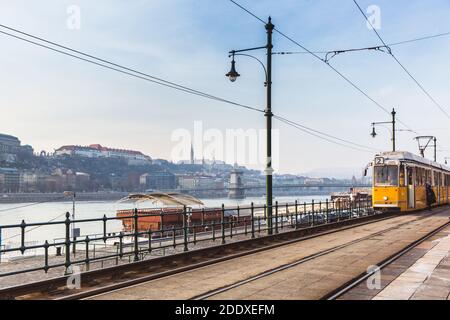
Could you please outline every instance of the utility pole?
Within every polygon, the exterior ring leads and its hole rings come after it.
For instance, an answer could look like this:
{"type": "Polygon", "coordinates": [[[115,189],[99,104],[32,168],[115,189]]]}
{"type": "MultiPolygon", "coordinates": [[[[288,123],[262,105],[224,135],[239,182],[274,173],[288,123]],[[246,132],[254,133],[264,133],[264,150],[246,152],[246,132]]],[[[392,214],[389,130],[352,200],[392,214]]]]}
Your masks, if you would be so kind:
{"type": "Polygon", "coordinates": [[[270,16],[267,25],[266,23],[267,37],[267,107],[265,111],[266,120],[267,138],[267,160],[266,167],[266,193],[267,215],[268,222],[269,234],[272,234],[273,198],[273,182],[272,153],[272,116],[273,118],[271,102],[272,104],[272,48],[273,50],[272,37],[273,31],[275,26],[271,22],[270,16]]]}
{"type": "Polygon", "coordinates": [[[371,135],[374,139],[377,135],[376,131],[374,126],[386,124],[391,124],[392,126],[392,130],[391,134],[392,134],[391,138],[392,142],[392,151],[395,152],[396,150],[396,112],[394,107],[391,113],[392,117],[392,121],[380,122],[376,122],[372,123],[372,127],[373,129],[371,135]]]}
{"type": "Polygon", "coordinates": [[[273,177],[272,158],[272,120],[273,116],[272,109],[272,54],[273,45],[272,40],[273,31],[275,27],[272,23],[270,16],[265,27],[267,34],[267,44],[263,46],[239,50],[233,50],[229,52],[229,57],[232,57],[231,65],[231,69],[226,75],[230,80],[231,82],[235,82],[240,75],[236,70],[235,56],[242,56],[249,57],[259,62],[265,72],[266,80],[265,82],[267,98],[267,105],[264,114],[266,118],[266,128],[267,132],[266,141],[266,165],[265,169],[266,181],[266,205],[267,209],[266,216],[268,228],[268,235],[273,233],[272,227],[273,207],[273,183],[272,175],[273,177]],[[256,57],[248,54],[243,54],[241,53],[251,51],[265,49],[266,49],[267,61],[266,65],[256,57]]]}
{"type": "Polygon", "coordinates": [[[435,136],[433,140],[434,140],[434,162],[437,162],[437,139],[435,136]]]}
{"type": "Polygon", "coordinates": [[[396,150],[396,120],[395,115],[396,117],[396,112],[394,108],[393,107],[392,114],[392,128],[393,126],[392,133],[393,151],[394,153],[396,150]]]}

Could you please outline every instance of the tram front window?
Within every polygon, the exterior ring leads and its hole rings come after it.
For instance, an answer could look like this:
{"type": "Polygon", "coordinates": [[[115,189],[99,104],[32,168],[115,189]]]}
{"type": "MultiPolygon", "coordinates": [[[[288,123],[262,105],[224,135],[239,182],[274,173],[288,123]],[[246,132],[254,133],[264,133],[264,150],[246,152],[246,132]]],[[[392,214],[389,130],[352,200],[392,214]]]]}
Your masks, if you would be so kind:
{"type": "Polygon", "coordinates": [[[378,166],[374,168],[375,185],[378,186],[398,186],[398,166],[378,166]]]}

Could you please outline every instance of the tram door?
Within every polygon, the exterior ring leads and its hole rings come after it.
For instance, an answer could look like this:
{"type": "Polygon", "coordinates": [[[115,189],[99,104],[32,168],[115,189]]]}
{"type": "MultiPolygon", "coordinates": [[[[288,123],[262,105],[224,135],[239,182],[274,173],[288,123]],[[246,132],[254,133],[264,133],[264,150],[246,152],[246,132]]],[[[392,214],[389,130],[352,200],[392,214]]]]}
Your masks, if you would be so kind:
{"type": "Polygon", "coordinates": [[[415,197],[414,178],[414,168],[412,167],[407,167],[407,178],[408,198],[408,209],[414,209],[415,207],[415,197]]]}

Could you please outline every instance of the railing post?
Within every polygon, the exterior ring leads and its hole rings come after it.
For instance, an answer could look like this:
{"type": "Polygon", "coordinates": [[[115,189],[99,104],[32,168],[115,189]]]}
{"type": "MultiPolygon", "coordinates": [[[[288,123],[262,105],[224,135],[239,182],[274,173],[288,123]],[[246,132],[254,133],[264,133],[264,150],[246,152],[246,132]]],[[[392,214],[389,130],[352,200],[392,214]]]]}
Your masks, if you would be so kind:
{"type": "Polygon", "coordinates": [[[222,238],[222,242],[220,243],[224,244],[226,243],[225,238],[225,208],[224,204],[222,204],[221,213],[221,224],[222,238]]]}
{"type": "Polygon", "coordinates": [[[339,197],[338,199],[337,203],[338,201],[337,216],[337,221],[340,222],[341,210],[341,200],[339,197]]]}
{"type": "MultiPolygon", "coordinates": [[[[307,210],[307,204],[305,201],[303,204],[303,217],[306,218],[307,210]]],[[[308,224],[310,223],[309,214],[308,215],[308,224]]]]}
{"type": "Polygon", "coordinates": [[[298,202],[299,201],[295,200],[295,229],[298,229],[298,202]]]}
{"type": "Polygon", "coordinates": [[[134,262],[139,261],[139,243],[138,236],[139,238],[138,214],[138,210],[136,207],[134,210],[134,262]]]}
{"type": "MultiPolygon", "coordinates": [[[[286,209],[285,216],[287,220],[290,216],[291,222],[292,220],[292,216],[289,211],[289,206],[287,202],[286,205],[286,209]]],[[[282,223],[282,230],[283,228],[283,222],[284,218],[283,216],[282,223]]]]}
{"type": "Polygon", "coordinates": [[[196,225],[194,224],[192,225],[193,233],[193,240],[194,246],[196,245],[197,241],[196,229],[196,225]]]}
{"type": "Polygon", "coordinates": [[[327,225],[329,222],[329,206],[328,197],[326,200],[326,221],[325,221],[327,225]]]}
{"type": "MultiPolygon", "coordinates": [[[[123,256],[123,232],[120,232],[119,237],[119,257],[122,258],[123,256]]],[[[94,246],[94,251],[95,249],[95,244],[94,246]]]]}
{"type": "MultiPolygon", "coordinates": [[[[271,231],[269,229],[269,224],[267,214],[267,206],[268,205],[264,204],[263,209],[263,218],[266,222],[266,226],[268,235],[272,234],[271,233],[271,231]]],[[[258,230],[259,230],[258,232],[260,233],[260,222],[261,218],[259,216],[258,218],[258,224],[259,222],[258,230]]]]}
{"type": "Polygon", "coordinates": [[[251,206],[251,238],[253,239],[255,238],[255,234],[254,217],[254,204],[252,201],[251,206]]]}
{"type": "Polygon", "coordinates": [[[172,230],[173,244],[173,248],[175,249],[177,244],[176,243],[176,230],[175,226],[176,225],[172,226],[172,230]]]}
{"type": "Polygon", "coordinates": [[[102,219],[103,223],[103,240],[105,244],[107,240],[107,218],[105,214],[102,219]]]}
{"type": "Polygon", "coordinates": [[[187,216],[187,208],[188,207],[184,206],[183,211],[183,228],[184,242],[184,246],[183,251],[186,252],[188,251],[188,233],[187,216]]]}
{"type": "Polygon", "coordinates": [[[48,258],[48,252],[49,244],[47,240],[46,240],[44,244],[45,254],[45,262],[44,269],[45,273],[47,273],[49,269],[48,258]]]}
{"type": "Polygon", "coordinates": [[[90,240],[89,236],[86,236],[85,241],[85,258],[86,270],[89,271],[90,258],[89,257],[89,244],[90,240]]]}
{"type": "MultiPolygon", "coordinates": [[[[319,213],[322,219],[322,223],[323,223],[324,217],[322,210],[322,201],[319,201],[319,213]]],[[[319,223],[320,225],[320,222],[319,223]]]]}
{"type": "Polygon", "coordinates": [[[65,274],[69,274],[69,269],[71,265],[70,254],[70,243],[71,245],[70,236],[70,222],[71,224],[70,217],[70,213],[66,211],[65,228],[65,274]]]}
{"type": "Polygon", "coordinates": [[[312,201],[312,212],[311,210],[312,214],[312,222],[311,226],[314,226],[315,220],[315,203],[313,199],[312,201]]]}
{"type": "Polygon", "coordinates": [[[278,201],[276,201],[275,204],[275,233],[278,234],[278,201]]]}
{"type": "Polygon", "coordinates": [[[26,224],[24,220],[23,219],[20,226],[21,228],[21,245],[20,249],[22,256],[26,250],[25,241],[25,232],[26,224]]]}
{"type": "Polygon", "coordinates": [[[358,200],[358,216],[361,217],[362,215],[361,204],[361,200],[358,200]]]}
{"type": "Polygon", "coordinates": [[[148,231],[148,236],[149,240],[148,245],[149,248],[148,249],[149,254],[151,254],[152,250],[152,231],[150,228],[148,231]]]}

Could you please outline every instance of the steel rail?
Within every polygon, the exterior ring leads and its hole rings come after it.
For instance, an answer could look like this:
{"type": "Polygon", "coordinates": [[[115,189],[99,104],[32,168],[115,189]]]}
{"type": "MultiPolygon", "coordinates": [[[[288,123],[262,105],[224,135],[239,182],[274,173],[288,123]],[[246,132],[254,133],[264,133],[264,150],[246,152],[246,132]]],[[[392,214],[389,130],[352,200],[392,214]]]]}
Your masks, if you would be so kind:
{"type": "Polygon", "coordinates": [[[426,241],[446,228],[450,226],[450,221],[445,224],[439,227],[427,234],[421,238],[406,246],[405,248],[391,256],[378,265],[378,268],[362,274],[348,282],[336,290],[332,292],[321,298],[321,300],[335,300],[347,293],[377,272],[379,272],[383,269],[391,264],[415,248],[422,243],[426,241]]]}
{"type": "MultiPolygon", "coordinates": [[[[106,292],[103,288],[98,289],[102,291],[96,294],[87,296],[83,293],[80,295],[76,294],[66,298],[60,299],[63,300],[81,299],[108,294],[126,288],[135,286],[147,282],[180,273],[189,271],[203,267],[234,259],[262,252],[303,241],[338,232],[369,224],[386,220],[398,217],[397,213],[393,215],[372,221],[362,223],[326,232],[316,234],[300,238],[271,245],[266,247],[255,249],[225,257],[216,259],[202,263],[198,263],[198,264],[173,270],[156,275],[146,276],[138,279],[134,279],[125,283],[122,283],[106,288],[106,292]]],[[[195,297],[189,300],[202,300],[195,297]]],[[[347,222],[353,220],[344,220],[347,222]]]]}
{"type": "Polygon", "coordinates": [[[305,257],[290,263],[274,268],[233,284],[226,286],[220,288],[195,297],[190,300],[204,300],[217,295],[238,287],[242,286],[246,284],[277,273],[297,266],[307,262],[326,255],[369,239],[380,235],[387,232],[391,231],[408,224],[413,223],[437,214],[438,213],[433,213],[416,219],[411,221],[405,222],[395,226],[369,235],[329,249],[324,250],[319,252],[305,257]]]}
{"type": "MultiPolygon", "coordinates": [[[[354,219],[348,219],[337,222],[281,233],[269,236],[235,242],[222,245],[195,250],[178,254],[111,267],[89,271],[81,273],[82,281],[86,283],[108,277],[111,283],[111,276],[116,276],[137,271],[145,273],[145,269],[149,269],[156,266],[167,264],[188,259],[195,261],[196,258],[204,258],[216,254],[222,255],[222,257],[208,260],[203,262],[192,264],[168,271],[161,272],[151,271],[155,274],[148,275],[141,277],[95,288],[91,290],[87,290],[73,294],[64,294],[60,297],[55,297],[55,299],[80,299],[145,282],[166,276],[198,268],[202,266],[209,265],[243,256],[276,248],[282,246],[333,233],[397,217],[398,213],[389,213],[385,214],[376,214],[354,219]],[[237,251],[246,249],[246,251],[227,255],[227,251],[233,250],[237,251]],[[263,247],[248,250],[246,247],[258,246],[262,245],[263,247]],[[273,244],[277,240],[283,242],[273,244]]],[[[11,299],[32,294],[44,294],[66,285],[67,280],[69,276],[60,277],[12,287],[0,289],[0,299],[11,299]]]]}

